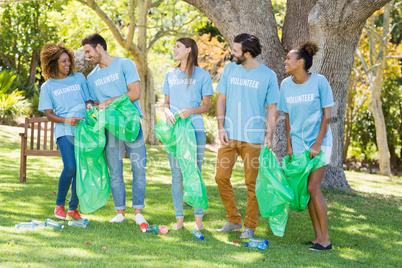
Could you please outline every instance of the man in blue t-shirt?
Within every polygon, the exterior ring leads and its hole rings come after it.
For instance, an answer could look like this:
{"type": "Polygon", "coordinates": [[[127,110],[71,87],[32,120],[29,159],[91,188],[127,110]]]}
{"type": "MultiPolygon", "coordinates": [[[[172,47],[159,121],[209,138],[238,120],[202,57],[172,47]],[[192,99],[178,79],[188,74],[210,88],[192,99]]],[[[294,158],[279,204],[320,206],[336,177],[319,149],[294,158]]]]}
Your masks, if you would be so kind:
{"type": "Polygon", "coordinates": [[[232,169],[239,154],[244,162],[244,172],[248,195],[246,216],[244,223],[245,228],[239,238],[248,238],[254,236],[254,231],[258,223],[258,205],[255,193],[255,187],[259,164],[259,156],[262,144],[272,147],[272,141],[277,113],[276,108],[279,98],[279,89],[276,74],[255,58],[261,53],[261,46],[259,40],[256,36],[248,34],[241,34],[235,37],[232,53],[236,61],[225,66],[222,76],[216,89],[219,93],[216,106],[218,120],[219,136],[221,146],[218,151],[215,179],[219,188],[221,199],[226,209],[228,222],[218,231],[225,232],[242,229],[242,218],[236,206],[233,189],[230,181],[232,169]],[[266,106],[268,104],[268,127],[267,135],[264,140],[264,126],[266,106]]]}
{"type": "MultiPolygon", "coordinates": [[[[87,77],[88,88],[91,99],[97,103],[99,109],[105,109],[112,102],[123,94],[128,96],[140,113],[142,119],[143,115],[139,105],[140,91],[141,93],[140,80],[134,62],[130,59],[112,56],[107,53],[107,45],[105,39],[98,34],[91,34],[80,41],[83,47],[87,58],[91,60],[96,67],[87,77]]],[[[110,222],[122,222],[125,218],[125,211],[126,207],[125,202],[125,185],[123,175],[123,164],[122,159],[124,148],[129,156],[133,173],[132,194],[132,206],[134,209],[134,221],[138,224],[147,223],[141,212],[144,207],[144,200],[146,183],[145,172],[145,167],[147,159],[144,140],[141,127],[137,139],[133,142],[122,141],[106,130],[107,142],[105,148],[105,154],[110,173],[110,185],[114,201],[117,214],[110,222]]]]}

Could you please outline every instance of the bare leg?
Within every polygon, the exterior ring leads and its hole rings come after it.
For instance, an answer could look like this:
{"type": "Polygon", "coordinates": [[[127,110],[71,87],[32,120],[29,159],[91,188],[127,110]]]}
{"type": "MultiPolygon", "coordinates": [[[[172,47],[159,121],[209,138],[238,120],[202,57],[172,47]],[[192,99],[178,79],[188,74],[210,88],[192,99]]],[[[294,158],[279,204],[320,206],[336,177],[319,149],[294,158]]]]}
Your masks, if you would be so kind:
{"type": "Polygon", "coordinates": [[[121,215],[125,216],[125,210],[117,210],[118,215],[119,214],[123,214],[121,215]]]}
{"type": "Polygon", "coordinates": [[[202,221],[202,217],[195,217],[195,222],[198,227],[199,228],[203,227],[202,221]]]}
{"type": "Polygon", "coordinates": [[[312,222],[315,233],[315,238],[312,240],[310,240],[314,243],[319,243],[317,242],[321,240],[321,230],[316,212],[312,199],[310,198],[308,205],[308,208],[312,222]]]}
{"type": "Polygon", "coordinates": [[[143,213],[142,212],[142,210],[140,209],[135,209],[134,211],[135,215],[143,213]]]}
{"type": "MultiPolygon", "coordinates": [[[[325,247],[329,245],[330,241],[328,231],[328,225],[327,206],[324,198],[321,191],[321,185],[326,169],[326,165],[310,173],[308,180],[308,192],[310,193],[309,212],[311,206],[317,215],[315,216],[310,211],[310,216],[312,220],[314,229],[317,228],[315,222],[317,218],[318,220],[321,236],[319,240],[313,240],[325,247]]],[[[315,230],[317,236],[318,231],[315,230]]]]}
{"type": "Polygon", "coordinates": [[[176,222],[176,227],[180,228],[181,227],[184,225],[184,218],[176,218],[177,224],[176,222]]]}

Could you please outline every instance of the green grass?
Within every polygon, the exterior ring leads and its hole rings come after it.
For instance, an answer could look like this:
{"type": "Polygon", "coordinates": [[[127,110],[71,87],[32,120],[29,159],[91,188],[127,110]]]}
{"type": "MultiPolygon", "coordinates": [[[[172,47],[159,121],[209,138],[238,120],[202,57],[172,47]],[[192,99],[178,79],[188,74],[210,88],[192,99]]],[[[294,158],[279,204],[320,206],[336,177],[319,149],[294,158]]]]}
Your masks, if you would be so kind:
{"type": "MultiPolygon", "coordinates": [[[[313,238],[313,231],[308,212],[290,213],[284,238],[275,237],[270,230],[267,219],[261,217],[255,236],[267,238],[270,243],[267,250],[261,251],[244,247],[244,241],[238,239],[239,232],[221,234],[213,231],[225,223],[225,214],[214,179],[215,153],[206,153],[203,174],[206,183],[209,201],[209,207],[204,218],[205,232],[205,241],[194,240],[191,236],[193,221],[193,210],[185,206],[185,229],[177,232],[171,231],[166,235],[142,233],[132,220],[133,209],[127,209],[128,220],[119,224],[112,224],[108,222],[115,215],[112,198],[106,206],[87,216],[91,224],[85,229],[70,227],[63,229],[52,229],[48,228],[24,232],[14,228],[15,224],[33,219],[42,220],[53,217],[57,188],[58,177],[62,167],[61,159],[49,157],[28,157],[27,183],[19,183],[20,128],[4,126],[0,126],[1,147],[0,152],[0,267],[124,267],[143,266],[176,267],[194,266],[213,267],[287,267],[291,266],[326,267],[338,267],[362,265],[377,267],[393,267],[400,266],[402,253],[401,190],[400,178],[387,179],[379,176],[346,173],[353,188],[360,190],[352,193],[335,190],[322,189],[328,204],[330,237],[334,247],[333,252],[312,252],[299,243],[313,238]],[[368,193],[360,192],[366,189],[384,191],[380,193],[368,193]],[[239,240],[239,244],[233,243],[234,240],[239,240]]],[[[146,149],[148,154],[147,175],[147,186],[144,214],[150,224],[167,225],[170,229],[175,222],[170,186],[170,170],[165,152],[162,146],[150,146],[146,149]]],[[[233,172],[233,180],[237,202],[241,214],[245,216],[246,202],[246,189],[242,180],[243,174],[240,161],[233,172]]],[[[124,165],[124,174],[127,184],[127,205],[131,207],[131,188],[129,163],[126,158],[124,165]]]]}

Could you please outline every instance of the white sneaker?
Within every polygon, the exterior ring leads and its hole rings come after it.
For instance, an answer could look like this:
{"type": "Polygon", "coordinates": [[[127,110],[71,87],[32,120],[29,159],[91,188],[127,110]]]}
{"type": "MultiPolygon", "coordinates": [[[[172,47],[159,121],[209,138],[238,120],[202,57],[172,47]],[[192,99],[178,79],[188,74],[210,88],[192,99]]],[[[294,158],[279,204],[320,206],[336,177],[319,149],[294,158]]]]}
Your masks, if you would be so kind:
{"type": "Polygon", "coordinates": [[[143,223],[147,223],[148,225],[148,223],[145,219],[143,215],[140,213],[135,215],[134,215],[133,219],[136,223],[137,225],[141,225],[143,223]]]}
{"type": "Polygon", "coordinates": [[[112,223],[116,223],[121,222],[125,220],[125,216],[124,216],[120,213],[118,214],[111,220],[109,221],[112,223]]]}

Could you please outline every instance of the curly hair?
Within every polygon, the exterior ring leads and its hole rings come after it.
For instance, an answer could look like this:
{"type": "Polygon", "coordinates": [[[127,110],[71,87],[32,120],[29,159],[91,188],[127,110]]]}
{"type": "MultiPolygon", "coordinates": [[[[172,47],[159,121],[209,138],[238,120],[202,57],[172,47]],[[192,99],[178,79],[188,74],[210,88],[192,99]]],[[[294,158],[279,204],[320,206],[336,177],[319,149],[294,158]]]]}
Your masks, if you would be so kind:
{"type": "Polygon", "coordinates": [[[70,59],[71,63],[69,71],[69,75],[75,72],[76,68],[74,54],[73,50],[64,46],[61,42],[56,44],[52,43],[45,44],[42,49],[40,55],[42,71],[42,75],[44,76],[45,80],[52,78],[57,78],[59,73],[58,64],[58,60],[62,53],[67,53],[70,59]]]}

